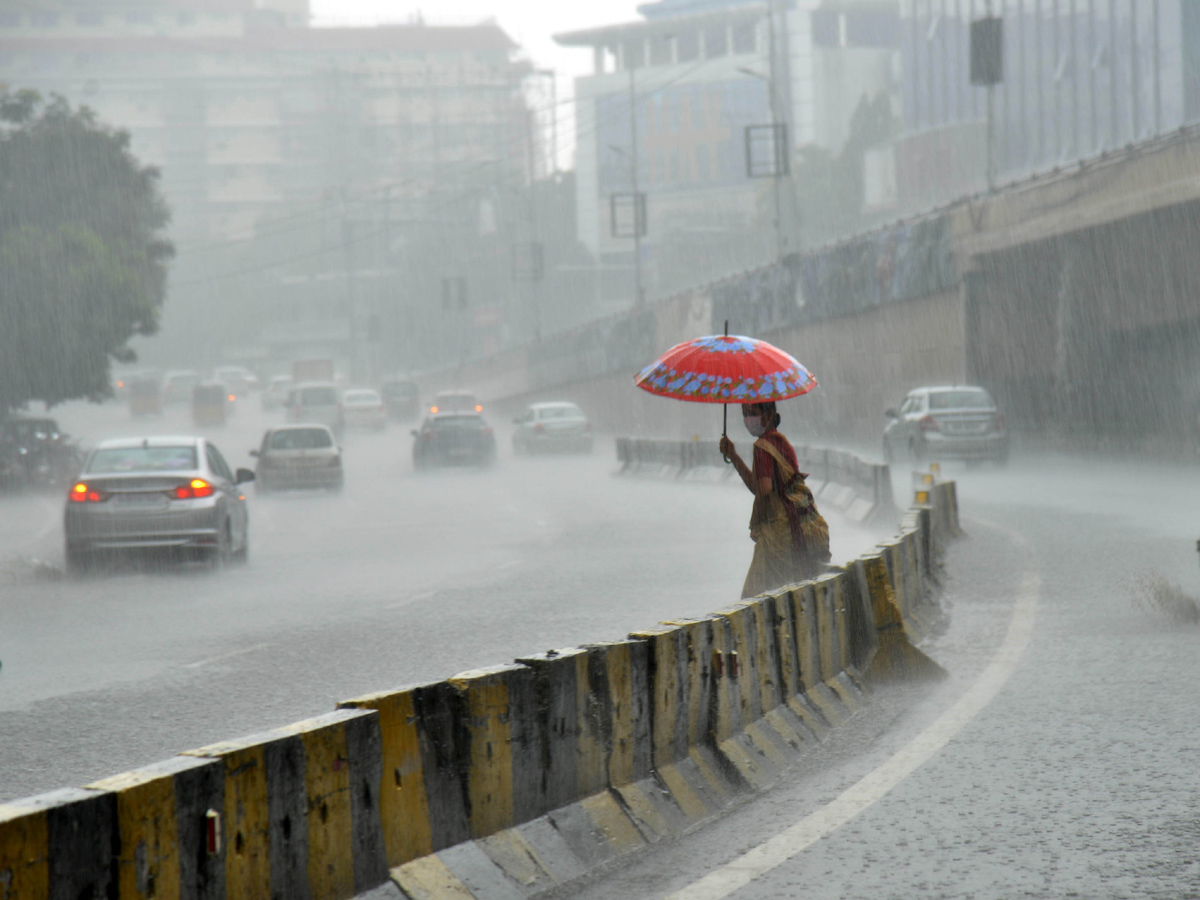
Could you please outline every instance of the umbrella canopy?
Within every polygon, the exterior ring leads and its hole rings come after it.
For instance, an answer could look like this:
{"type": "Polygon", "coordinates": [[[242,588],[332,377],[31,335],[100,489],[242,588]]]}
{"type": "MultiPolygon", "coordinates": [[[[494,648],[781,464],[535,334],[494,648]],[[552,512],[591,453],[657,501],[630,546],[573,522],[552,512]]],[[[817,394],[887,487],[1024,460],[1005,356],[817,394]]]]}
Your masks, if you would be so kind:
{"type": "Polygon", "coordinates": [[[767,342],[743,336],[711,335],[678,344],[634,377],[636,386],[653,394],[685,401],[728,404],[778,401],[807,393],[817,386],[816,378],[791,355],[767,342]]]}

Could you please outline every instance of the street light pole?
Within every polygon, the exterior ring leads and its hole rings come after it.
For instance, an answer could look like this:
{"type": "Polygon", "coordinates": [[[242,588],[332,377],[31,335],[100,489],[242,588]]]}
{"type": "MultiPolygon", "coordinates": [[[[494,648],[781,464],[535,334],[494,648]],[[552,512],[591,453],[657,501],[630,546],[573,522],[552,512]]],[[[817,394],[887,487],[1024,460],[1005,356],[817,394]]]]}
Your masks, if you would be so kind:
{"type": "Polygon", "coordinates": [[[640,199],[638,164],[638,137],[636,115],[636,93],[635,76],[636,68],[631,62],[630,69],[629,90],[631,147],[630,160],[633,201],[634,233],[635,306],[640,308],[644,303],[644,295],[642,273],[641,241],[643,209],[640,199]]]}

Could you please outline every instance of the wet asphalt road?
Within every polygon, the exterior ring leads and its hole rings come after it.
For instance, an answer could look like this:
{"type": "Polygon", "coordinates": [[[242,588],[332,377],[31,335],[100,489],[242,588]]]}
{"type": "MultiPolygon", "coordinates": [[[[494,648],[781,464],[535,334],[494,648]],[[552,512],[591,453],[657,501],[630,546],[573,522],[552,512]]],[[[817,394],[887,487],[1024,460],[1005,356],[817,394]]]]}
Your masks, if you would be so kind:
{"type": "Polygon", "coordinates": [[[1009,472],[955,470],[968,536],[949,555],[946,603],[952,624],[925,648],[949,669],[952,678],[934,690],[889,690],[801,765],[787,785],[673,845],[657,849],[576,895],[587,900],[624,897],[758,898],[1200,898],[1200,625],[1173,618],[1148,589],[1157,575],[1180,584],[1193,599],[1200,593],[1195,541],[1200,534],[1200,466],[1160,468],[1053,457],[1015,462],[1009,472]],[[939,738],[946,741],[906,776],[892,777],[918,749],[939,738]],[[1010,642],[1024,624],[1031,626],[1027,645],[1010,642]],[[841,822],[850,797],[861,811],[841,822]]]}
{"type": "MultiPolygon", "coordinates": [[[[300,492],[259,498],[249,491],[252,542],[249,565],[214,573],[185,568],[154,572],[128,570],[75,581],[60,578],[62,496],[53,493],[0,496],[0,801],[85,783],[188,749],[329,712],[340,699],[502,662],[533,652],[622,636],[667,617],[706,613],[736,599],[752,552],[746,529],[751,497],[734,487],[616,479],[613,445],[602,441],[592,457],[512,458],[501,427],[499,464],[490,471],[444,471],[418,475],[411,468],[408,427],[393,426],[381,434],[348,434],[344,442],[348,484],[342,496],[300,492]]],[[[162,419],[131,420],[123,407],[74,405],[55,411],[64,430],[89,440],[116,435],[193,432],[184,409],[170,409],[162,419]]],[[[251,466],[248,452],[279,414],[262,414],[253,398],[226,427],[207,431],[234,466],[251,466]]],[[[841,526],[833,516],[835,558],[850,558],[882,537],[841,526]]]]}

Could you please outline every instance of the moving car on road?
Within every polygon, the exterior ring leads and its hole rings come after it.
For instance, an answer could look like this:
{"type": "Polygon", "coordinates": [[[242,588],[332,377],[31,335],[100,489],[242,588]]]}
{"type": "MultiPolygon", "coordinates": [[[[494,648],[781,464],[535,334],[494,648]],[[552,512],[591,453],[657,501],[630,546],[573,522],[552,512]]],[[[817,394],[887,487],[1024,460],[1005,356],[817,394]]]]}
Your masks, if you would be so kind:
{"type": "Polygon", "coordinates": [[[400,379],[390,379],[383,382],[380,387],[380,392],[389,416],[395,421],[406,422],[417,418],[420,411],[420,407],[418,386],[412,381],[400,379]]]}
{"type": "Polygon", "coordinates": [[[888,461],[905,458],[915,461],[957,459],[972,461],[991,460],[1001,464],[1008,462],[1009,440],[1003,415],[986,389],[974,386],[937,386],[917,388],[909,392],[899,409],[890,409],[885,412],[890,421],[883,434],[883,453],[888,461]]]}
{"type": "Polygon", "coordinates": [[[249,392],[258,390],[261,385],[256,375],[246,367],[238,365],[226,365],[214,369],[212,379],[226,385],[235,399],[244,398],[249,392]]]}
{"type": "Polygon", "coordinates": [[[378,392],[372,389],[349,389],[342,394],[342,416],[345,427],[371,428],[377,430],[383,430],[387,424],[387,416],[383,399],[378,392]]]}
{"type": "Polygon", "coordinates": [[[256,488],[259,493],[292,488],[323,488],[329,490],[340,490],[345,483],[340,449],[330,429],[325,425],[306,424],[281,426],[267,431],[259,449],[251,451],[251,456],[258,458],[256,488]]]}
{"type": "Polygon", "coordinates": [[[483,409],[473,393],[466,391],[453,390],[438,392],[430,408],[430,413],[434,415],[441,413],[482,413],[483,409]]]}
{"type": "Polygon", "coordinates": [[[523,415],[513,420],[516,428],[512,438],[513,451],[517,454],[548,451],[571,451],[589,453],[594,449],[591,422],[577,405],[567,402],[532,403],[523,415]]]}
{"type": "Polygon", "coordinates": [[[287,420],[291,423],[315,423],[329,426],[337,435],[341,432],[344,422],[337,387],[332,383],[310,383],[299,383],[291,393],[287,401],[287,420]]]}
{"type": "Polygon", "coordinates": [[[254,480],[254,473],[244,468],[234,472],[214,445],[203,438],[180,436],[113,439],[101,442],[88,456],[77,481],[69,489],[64,516],[66,561],[69,571],[85,570],[99,557],[150,552],[167,552],[219,565],[230,559],[245,559],[248,552],[248,514],[240,485],[254,480]]]}
{"type": "Polygon", "coordinates": [[[493,430],[479,413],[436,413],[426,418],[420,429],[414,431],[413,460],[415,468],[422,469],[432,466],[457,465],[487,466],[495,462],[496,446],[493,430]]]}

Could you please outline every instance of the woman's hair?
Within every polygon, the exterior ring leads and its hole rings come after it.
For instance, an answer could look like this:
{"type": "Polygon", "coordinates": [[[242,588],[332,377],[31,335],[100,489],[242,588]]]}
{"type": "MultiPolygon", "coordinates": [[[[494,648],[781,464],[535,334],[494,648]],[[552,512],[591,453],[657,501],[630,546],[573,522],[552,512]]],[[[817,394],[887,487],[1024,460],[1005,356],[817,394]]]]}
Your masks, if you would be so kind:
{"type": "Polygon", "coordinates": [[[768,414],[772,417],[773,423],[771,427],[777,428],[781,422],[781,417],[777,411],[776,402],[770,402],[752,403],[743,405],[743,415],[760,415],[768,414]]]}

